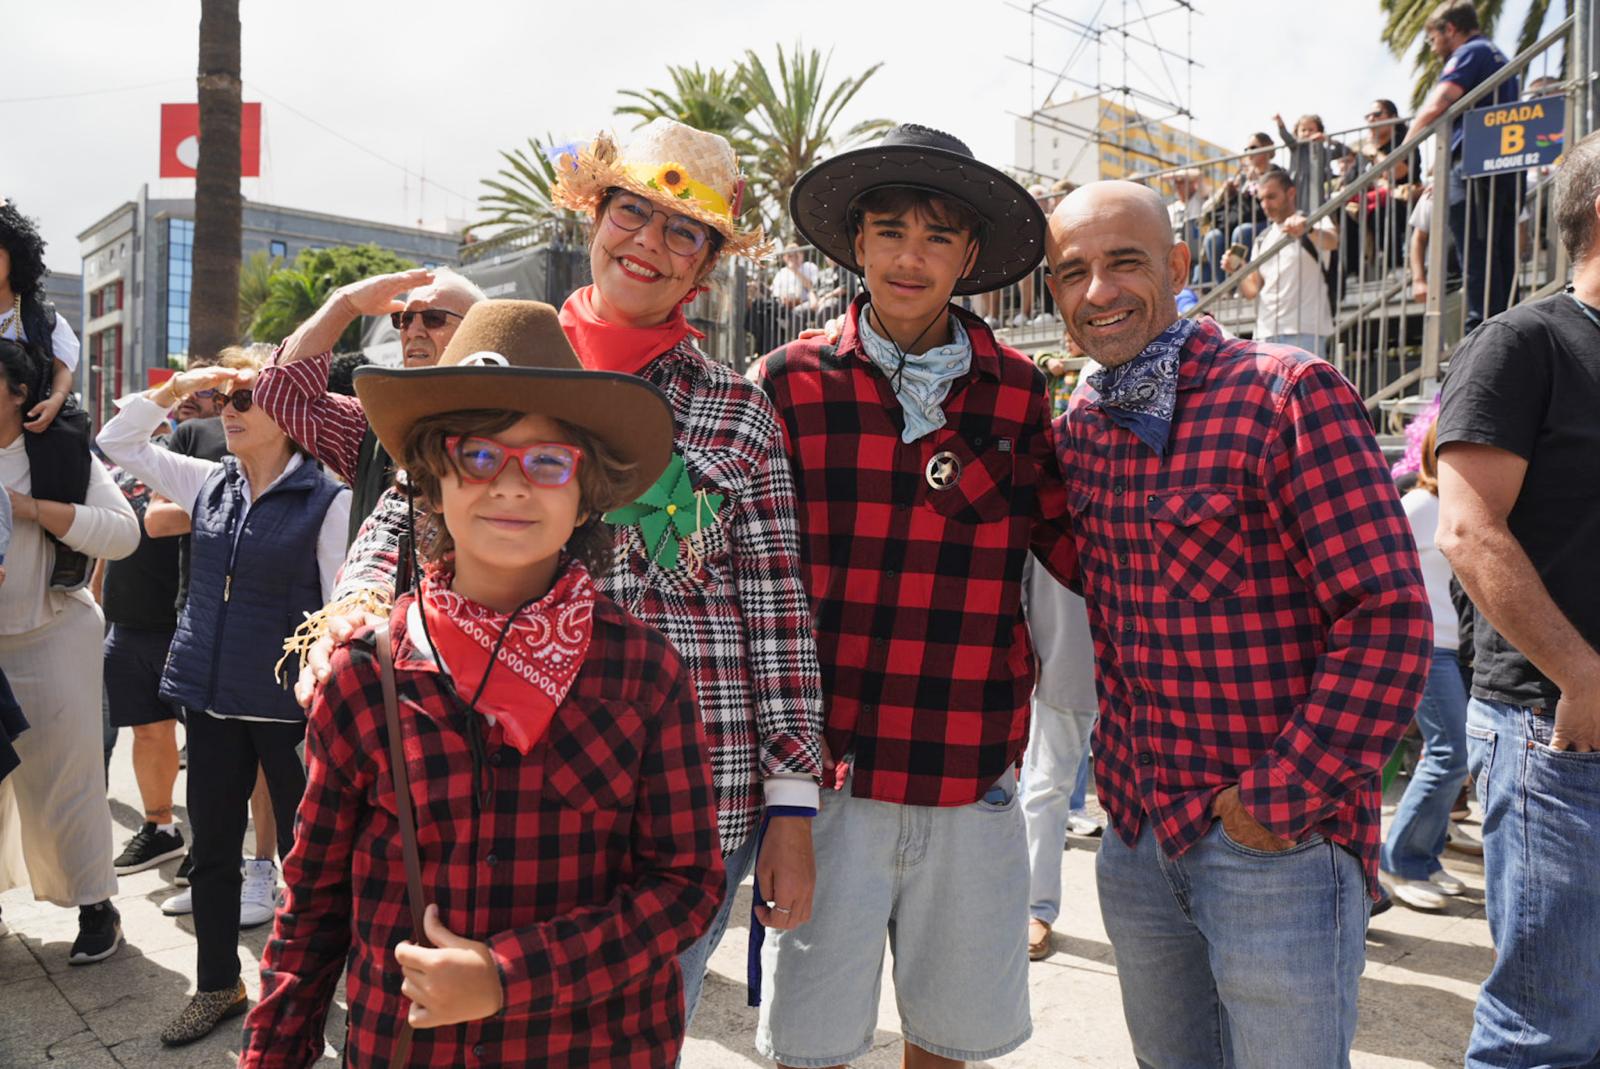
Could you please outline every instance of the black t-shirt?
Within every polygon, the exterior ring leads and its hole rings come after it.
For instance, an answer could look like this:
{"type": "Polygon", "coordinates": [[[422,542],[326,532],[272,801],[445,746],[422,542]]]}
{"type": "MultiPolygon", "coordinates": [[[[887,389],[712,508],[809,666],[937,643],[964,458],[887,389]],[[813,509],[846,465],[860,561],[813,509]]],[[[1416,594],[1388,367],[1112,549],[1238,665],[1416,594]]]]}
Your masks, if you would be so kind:
{"type": "MultiPolygon", "coordinates": [[[[174,606],[178,580],[178,538],[152,538],[142,530],[139,545],[131,556],[107,562],[102,595],[102,606],[107,622],[122,627],[156,631],[170,631],[175,627],[176,615],[174,606]]],[[[151,492],[145,485],[129,473],[118,469],[114,479],[135,512],[142,527],[151,492]]]]}
{"type": "MultiPolygon", "coordinates": [[[[228,453],[225,434],[220,417],[191,418],[178,426],[168,445],[172,452],[218,462],[228,453]]],[[[179,539],[178,562],[178,580],[174,608],[181,613],[187,599],[190,561],[190,536],[184,535],[179,539]]],[[[180,502],[186,508],[191,507],[194,502],[180,502]]]]}
{"type": "MultiPolygon", "coordinates": [[[[1523,485],[1508,518],[1508,527],[1524,549],[1557,607],[1590,645],[1600,648],[1600,430],[1600,327],[1568,293],[1518,306],[1486,322],[1463,342],[1452,358],[1437,431],[1438,447],[1457,442],[1485,444],[1506,450],[1529,461],[1523,485]]],[[[1546,705],[1559,699],[1559,689],[1506,641],[1479,610],[1475,618],[1474,696],[1525,706],[1546,705]]]]}

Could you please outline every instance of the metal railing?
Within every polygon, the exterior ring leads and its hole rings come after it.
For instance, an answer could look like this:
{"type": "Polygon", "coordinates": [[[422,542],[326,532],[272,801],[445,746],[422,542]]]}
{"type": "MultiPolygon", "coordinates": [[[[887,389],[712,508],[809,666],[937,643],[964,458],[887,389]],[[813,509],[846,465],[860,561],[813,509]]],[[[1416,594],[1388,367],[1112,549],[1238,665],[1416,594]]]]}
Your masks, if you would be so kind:
{"type": "MultiPolygon", "coordinates": [[[[1549,171],[1465,179],[1453,168],[1450,145],[1454,124],[1559,45],[1565,47],[1569,71],[1584,71],[1574,16],[1568,18],[1425,126],[1415,131],[1303,215],[1308,230],[1338,235],[1336,251],[1306,250],[1300,238],[1270,225],[1251,234],[1250,250],[1213,286],[1203,270],[1196,275],[1203,291],[1191,315],[1210,314],[1238,333],[1278,335],[1312,334],[1327,338],[1325,354],[1357,386],[1370,408],[1404,409],[1391,403],[1414,388],[1427,397],[1436,391],[1442,362],[1469,325],[1508,306],[1564,287],[1569,263],[1551,225],[1549,171]],[[1318,289],[1327,297],[1326,320],[1302,311],[1318,289]]],[[[1582,83],[1574,80],[1543,87],[1534,96],[1568,96],[1566,143],[1572,142],[1582,83]]],[[[1200,249],[1202,259],[1220,240],[1213,231],[1200,249]]]]}

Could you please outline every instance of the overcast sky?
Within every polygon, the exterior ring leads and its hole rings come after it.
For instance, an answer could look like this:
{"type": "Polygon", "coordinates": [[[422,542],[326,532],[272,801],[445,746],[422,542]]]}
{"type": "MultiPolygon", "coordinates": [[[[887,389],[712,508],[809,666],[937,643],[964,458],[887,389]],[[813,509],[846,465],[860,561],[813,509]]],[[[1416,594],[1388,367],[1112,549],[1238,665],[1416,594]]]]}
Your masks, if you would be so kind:
{"type": "MultiPolygon", "coordinates": [[[[991,163],[1012,164],[1014,114],[1028,112],[1051,79],[1011,60],[1029,57],[1059,68],[1073,52],[1074,38],[998,0],[806,0],[574,3],[455,0],[449,3],[242,0],[244,98],[263,102],[263,177],[244,181],[245,196],[260,201],[390,222],[436,226],[473,217],[480,179],[498,169],[498,152],[550,131],[563,141],[613,126],[619,88],[664,85],[667,64],[727,65],[748,46],[769,57],[779,41],[832,50],[832,72],[845,75],[885,61],[846,116],[920,122],[953,132],[991,163]]],[[[42,221],[52,270],[78,272],[77,233],[149,184],[152,196],[192,197],[193,181],[157,179],[159,104],[194,99],[199,0],[73,0],[7,6],[5,75],[0,80],[0,191],[42,221]]],[[[1381,48],[1378,0],[1202,0],[1190,27],[1185,16],[1158,16],[1153,22],[1165,47],[1195,57],[1191,95],[1179,60],[1168,58],[1172,80],[1189,99],[1194,134],[1232,146],[1272,117],[1319,110],[1332,128],[1355,125],[1373,96],[1408,97],[1410,69],[1381,48]]],[[[1172,0],[1053,0],[1051,10],[1088,21],[1095,13],[1170,9],[1172,0]]],[[[1127,79],[1134,85],[1172,84],[1152,53],[1144,49],[1127,79]]],[[[1123,56],[1108,46],[1100,51],[1103,80],[1120,82],[1123,56]]],[[[1094,81],[1097,57],[1092,46],[1070,67],[1073,77],[1094,81]]]]}

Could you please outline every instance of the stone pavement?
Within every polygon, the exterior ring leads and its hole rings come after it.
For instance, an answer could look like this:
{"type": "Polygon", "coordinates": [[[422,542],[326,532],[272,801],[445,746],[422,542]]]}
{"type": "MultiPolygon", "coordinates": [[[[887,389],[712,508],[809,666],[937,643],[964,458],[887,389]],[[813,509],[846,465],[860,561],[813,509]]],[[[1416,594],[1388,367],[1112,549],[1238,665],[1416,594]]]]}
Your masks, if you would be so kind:
{"type": "MultiPolygon", "coordinates": [[[[0,1069],[76,1069],[222,1067],[235,1064],[239,1031],[232,1023],[194,1046],[170,1052],[159,1045],[158,1032],[191,993],[195,964],[190,919],[163,917],[158,904],[172,894],[174,863],[123,879],[117,903],[130,944],[105,963],[75,969],[65,963],[76,928],[76,913],[33,902],[25,888],[0,895],[0,909],[12,933],[0,939],[0,1069]]],[[[1445,863],[1469,884],[1469,893],[1441,914],[1425,915],[1397,906],[1371,924],[1360,1000],[1361,1018],[1353,1062],[1356,1067],[1424,1067],[1452,1069],[1461,1065],[1478,984],[1491,965],[1492,951],[1482,906],[1482,869],[1476,860],[1448,852],[1445,863]]],[[[1093,877],[1093,840],[1076,839],[1063,857],[1065,913],[1057,925],[1054,956],[1032,966],[1033,1039],[1017,1052],[988,1064],[995,1069],[1054,1069],[1061,1066],[1130,1066],[1133,1060],[1122,1019],[1113,957],[1096,905],[1093,877]]],[[[691,1069],[765,1066],[752,1047],[756,1011],[746,1007],[743,980],[750,891],[745,885],[727,936],[715,957],[683,1061],[691,1069]]],[[[125,735],[112,763],[112,807],[118,848],[140,824],[139,806],[125,735]]],[[[885,973],[875,1048],[854,1064],[860,1069],[889,1069],[901,1063],[892,985],[885,973]]],[[[252,999],[257,994],[257,965],[270,925],[243,933],[240,955],[252,999]]],[[[327,1031],[337,1038],[343,1031],[342,986],[327,1031]]],[[[337,1065],[331,1054],[318,1065],[337,1065]]]]}

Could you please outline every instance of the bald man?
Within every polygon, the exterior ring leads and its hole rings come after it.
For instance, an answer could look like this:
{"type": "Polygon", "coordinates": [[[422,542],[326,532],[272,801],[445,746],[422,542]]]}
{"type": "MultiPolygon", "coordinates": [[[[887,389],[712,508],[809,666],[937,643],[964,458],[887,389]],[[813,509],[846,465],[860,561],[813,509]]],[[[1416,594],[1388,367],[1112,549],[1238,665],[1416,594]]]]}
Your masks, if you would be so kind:
{"type": "Polygon", "coordinates": [[[389,315],[399,333],[405,367],[427,367],[436,364],[469,307],[485,297],[475,283],[446,267],[390,273],[362,280],[335,290],[322,307],[282,344],[271,365],[254,381],[254,400],[289,436],[353,488],[349,533],[352,540],[392,479],[393,464],[369,428],[359,400],[327,390],[334,346],[345,330],[360,317],[389,315]]]}
{"type": "Polygon", "coordinates": [[[1298,349],[1226,338],[1211,319],[1180,320],[1174,299],[1189,274],[1189,249],[1175,239],[1161,197],[1139,184],[1101,181],[1070,194],[1049,219],[1048,282],[1075,342],[1101,364],[1054,425],[1096,655],[1100,715],[1093,744],[1098,792],[1112,824],[1096,861],[1101,909],[1116,955],[1125,1013],[1139,1064],[1146,1067],[1346,1066],[1356,1026],[1356,997],[1379,844],[1379,770],[1418,706],[1431,647],[1431,619],[1411,533],[1358,394],[1327,362],[1298,349]]]}

